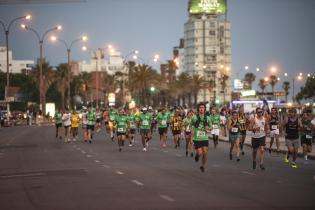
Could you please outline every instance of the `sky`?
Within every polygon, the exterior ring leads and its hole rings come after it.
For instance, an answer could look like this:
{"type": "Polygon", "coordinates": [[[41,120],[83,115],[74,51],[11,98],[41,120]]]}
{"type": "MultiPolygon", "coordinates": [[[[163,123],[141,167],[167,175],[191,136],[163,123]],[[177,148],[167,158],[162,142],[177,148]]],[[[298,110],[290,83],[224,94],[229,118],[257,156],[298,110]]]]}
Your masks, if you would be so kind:
{"type": "MultiPolygon", "coordinates": [[[[73,3],[1,4],[5,2],[11,2],[6,0],[0,0],[0,20],[7,23],[14,18],[28,13],[32,13],[32,21],[23,21],[42,34],[46,30],[59,24],[63,25],[63,31],[52,33],[69,42],[85,34],[89,37],[88,46],[94,49],[104,47],[110,44],[120,51],[122,55],[126,55],[136,49],[140,51],[140,56],[146,61],[153,57],[156,53],[160,54],[162,63],[172,58],[172,49],[179,44],[179,39],[184,36],[184,25],[188,18],[187,6],[189,0],[77,0],[73,3]]],[[[232,78],[243,78],[245,73],[244,66],[250,66],[248,71],[256,74],[256,85],[260,78],[271,75],[270,70],[273,65],[277,68],[277,75],[281,80],[276,86],[276,90],[282,90],[281,85],[284,80],[291,80],[301,72],[305,75],[309,73],[315,73],[315,46],[314,42],[315,32],[315,0],[228,0],[228,19],[231,23],[232,49],[232,78]],[[287,79],[282,75],[286,72],[290,75],[287,79]],[[260,73],[255,72],[256,67],[261,69],[260,73]]],[[[11,27],[10,34],[10,47],[13,51],[14,59],[36,60],[39,54],[39,45],[34,34],[28,31],[22,31],[17,23],[11,27]]],[[[47,38],[44,43],[44,54],[52,65],[56,65],[67,60],[65,47],[60,43],[51,43],[47,38]]],[[[82,44],[78,43],[72,47],[71,60],[89,60],[89,55],[80,49],[82,44]]],[[[0,45],[5,46],[4,32],[0,28],[0,45]]],[[[303,85],[304,81],[296,81],[295,92],[303,85]]],[[[268,86],[267,91],[272,89],[268,86]]]]}

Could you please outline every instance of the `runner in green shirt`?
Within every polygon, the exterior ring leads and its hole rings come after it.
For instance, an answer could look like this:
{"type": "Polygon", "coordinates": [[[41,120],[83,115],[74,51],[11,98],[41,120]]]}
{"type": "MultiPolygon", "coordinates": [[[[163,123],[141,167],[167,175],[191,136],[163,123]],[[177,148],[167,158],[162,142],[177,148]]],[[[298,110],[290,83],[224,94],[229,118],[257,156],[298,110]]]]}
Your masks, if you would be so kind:
{"type": "Polygon", "coordinates": [[[191,110],[189,110],[186,117],[183,122],[184,126],[185,133],[186,147],[186,158],[190,152],[190,156],[193,157],[193,153],[192,146],[193,145],[192,138],[191,128],[192,126],[192,121],[193,111],[191,110]]]}
{"type": "Polygon", "coordinates": [[[129,130],[127,130],[127,136],[126,136],[129,142],[129,146],[133,146],[134,141],[134,137],[137,126],[136,125],[136,121],[135,112],[132,111],[134,110],[126,110],[126,114],[128,118],[129,126],[129,130]]]}
{"type": "Polygon", "coordinates": [[[214,146],[216,148],[218,144],[219,135],[220,131],[220,116],[216,107],[213,107],[211,110],[211,115],[209,117],[210,122],[212,126],[211,128],[211,132],[213,140],[214,146]]]}
{"type": "Polygon", "coordinates": [[[88,107],[87,114],[86,113],[87,123],[88,139],[87,139],[91,145],[92,141],[91,142],[93,134],[93,133],[96,121],[96,116],[95,112],[92,111],[91,107],[88,107]]]}
{"type": "Polygon", "coordinates": [[[56,138],[59,136],[60,141],[62,138],[60,134],[59,133],[59,128],[63,127],[62,126],[62,117],[63,113],[62,115],[61,110],[59,110],[55,113],[54,117],[56,130],[56,138]]]}
{"type": "Polygon", "coordinates": [[[115,119],[118,115],[117,110],[112,107],[109,110],[109,123],[110,137],[113,142],[114,138],[115,128],[114,123],[115,119]]]}
{"type": "Polygon", "coordinates": [[[201,172],[205,172],[205,166],[207,161],[208,145],[209,145],[207,132],[209,127],[208,124],[209,124],[208,119],[205,115],[205,110],[206,108],[204,103],[199,103],[197,107],[197,114],[192,117],[192,132],[193,140],[195,147],[196,150],[195,161],[198,162],[201,155],[202,159],[202,164],[200,167],[201,172]]]}
{"type": "Polygon", "coordinates": [[[229,157],[231,161],[232,159],[232,152],[235,144],[236,150],[237,162],[241,161],[240,160],[240,138],[239,140],[240,132],[240,124],[238,120],[238,113],[235,111],[233,111],[231,119],[228,121],[228,125],[227,125],[229,132],[229,138],[230,144],[231,142],[229,157]]]}
{"type": "Polygon", "coordinates": [[[167,124],[168,122],[168,115],[165,108],[162,108],[158,114],[157,117],[158,130],[160,137],[160,143],[162,147],[166,147],[166,136],[168,128],[167,124]]]}
{"type": "Polygon", "coordinates": [[[147,151],[148,143],[148,142],[151,138],[150,128],[151,116],[147,113],[147,109],[148,108],[144,107],[142,109],[143,112],[140,115],[139,119],[141,139],[142,139],[143,151],[147,151]]]}
{"type": "Polygon", "coordinates": [[[126,137],[128,128],[129,128],[129,121],[128,117],[125,113],[123,109],[120,109],[119,111],[119,115],[115,117],[115,121],[114,122],[117,132],[117,139],[119,148],[119,152],[123,151],[121,147],[125,144],[123,143],[126,137]]]}

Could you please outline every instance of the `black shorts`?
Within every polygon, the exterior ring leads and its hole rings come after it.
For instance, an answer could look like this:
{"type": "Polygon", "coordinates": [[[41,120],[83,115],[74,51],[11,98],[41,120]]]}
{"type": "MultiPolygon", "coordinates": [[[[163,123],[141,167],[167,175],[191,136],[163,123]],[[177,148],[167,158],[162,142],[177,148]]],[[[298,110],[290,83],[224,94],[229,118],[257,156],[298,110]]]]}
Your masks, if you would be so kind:
{"type": "Polygon", "coordinates": [[[304,145],[312,146],[312,138],[306,138],[306,136],[304,135],[302,136],[301,137],[301,145],[306,144],[304,145]]]}
{"type": "Polygon", "coordinates": [[[185,131],[185,134],[186,136],[191,135],[191,132],[189,132],[185,131]]]}
{"type": "Polygon", "coordinates": [[[167,133],[167,127],[163,128],[158,128],[159,135],[163,135],[167,133]]]}
{"type": "Polygon", "coordinates": [[[207,140],[203,140],[205,141],[193,141],[194,143],[194,148],[197,149],[204,147],[208,147],[209,145],[209,141],[207,140]]]}
{"type": "Polygon", "coordinates": [[[54,125],[56,126],[56,128],[62,127],[62,123],[58,123],[54,125]]]}
{"type": "Polygon", "coordinates": [[[134,128],[132,128],[132,130],[131,128],[129,133],[131,134],[135,134],[136,133],[136,129],[134,128]]]}
{"type": "Polygon", "coordinates": [[[116,136],[126,136],[126,133],[119,132],[115,133],[118,135],[116,136]]]}
{"type": "Polygon", "coordinates": [[[97,123],[100,123],[101,121],[100,117],[99,119],[98,117],[96,120],[97,123]]]}
{"type": "Polygon", "coordinates": [[[68,128],[72,125],[66,125],[68,126],[64,126],[64,128],[68,128]]]}
{"type": "Polygon", "coordinates": [[[142,134],[146,135],[150,133],[150,129],[140,129],[140,134],[142,134]]]}
{"type": "Polygon", "coordinates": [[[87,129],[90,130],[94,131],[94,125],[87,125],[87,129]]]}
{"type": "Polygon", "coordinates": [[[263,137],[257,138],[252,138],[252,148],[255,149],[259,148],[261,146],[265,146],[266,138],[264,135],[263,137]]]}
{"type": "Polygon", "coordinates": [[[173,135],[178,135],[182,132],[180,130],[172,130],[173,135]]]}
{"type": "Polygon", "coordinates": [[[246,130],[240,130],[240,135],[242,136],[246,136],[246,130]]]}

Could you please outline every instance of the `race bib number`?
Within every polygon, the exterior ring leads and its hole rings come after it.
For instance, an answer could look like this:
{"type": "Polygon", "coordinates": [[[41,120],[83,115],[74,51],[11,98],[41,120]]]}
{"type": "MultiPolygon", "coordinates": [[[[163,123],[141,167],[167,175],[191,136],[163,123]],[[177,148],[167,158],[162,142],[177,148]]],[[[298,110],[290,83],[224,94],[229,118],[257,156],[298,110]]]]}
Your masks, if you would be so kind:
{"type": "Polygon", "coordinates": [[[185,132],[190,132],[190,126],[187,126],[185,130],[187,131],[185,132]]]}
{"type": "Polygon", "coordinates": [[[310,135],[306,135],[306,139],[312,139],[312,136],[310,135]]]}
{"type": "Polygon", "coordinates": [[[142,123],[142,125],[146,126],[150,124],[149,123],[147,120],[144,120],[142,123]]]}
{"type": "Polygon", "coordinates": [[[110,119],[112,121],[114,121],[115,117],[113,116],[111,116],[110,119]]]}
{"type": "Polygon", "coordinates": [[[118,128],[118,132],[124,132],[124,128],[118,128]]]}
{"type": "Polygon", "coordinates": [[[178,125],[178,123],[174,123],[174,127],[177,127],[178,125]]]}
{"type": "Polygon", "coordinates": [[[272,130],[274,130],[278,129],[278,126],[277,125],[273,125],[271,126],[272,130]]]}
{"type": "Polygon", "coordinates": [[[216,125],[212,125],[213,130],[214,129],[218,129],[218,125],[214,124],[216,125]]]}
{"type": "Polygon", "coordinates": [[[234,127],[232,127],[231,131],[234,133],[238,132],[238,128],[234,127]]]}
{"type": "Polygon", "coordinates": [[[206,135],[205,131],[197,131],[197,137],[204,137],[206,135]]]}
{"type": "Polygon", "coordinates": [[[166,120],[162,120],[161,123],[161,125],[166,125],[166,120]]]}

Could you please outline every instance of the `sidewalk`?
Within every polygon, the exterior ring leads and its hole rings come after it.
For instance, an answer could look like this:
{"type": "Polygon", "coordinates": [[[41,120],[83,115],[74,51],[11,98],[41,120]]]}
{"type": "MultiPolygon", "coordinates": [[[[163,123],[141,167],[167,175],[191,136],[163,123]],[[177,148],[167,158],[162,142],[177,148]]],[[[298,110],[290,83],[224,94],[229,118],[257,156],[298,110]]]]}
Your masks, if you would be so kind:
{"type": "MultiPolygon", "coordinates": [[[[284,137],[279,137],[280,147],[280,151],[281,153],[285,153],[287,150],[287,148],[285,144],[285,140],[284,137]]],[[[312,147],[312,152],[308,154],[308,159],[315,160],[315,144],[313,144],[312,147]]],[[[247,135],[245,140],[244,145],[251,147],[251,137],[248,135],[247,135]]],[[[270,137],[266,137],[266,152],[269,148],[270,144],[270,137]]],[[[220,136],[219,139],[221,141],[229,142],[228,137],[220,136]]],[[[299,156],[302,157],[303,157],[303,153],[302,146],[300,146],[299,149],[299,156]]],[[[275,140],[272,147],[272,151],[275,152],[276,152],[276,144],[275,140]]]]}

